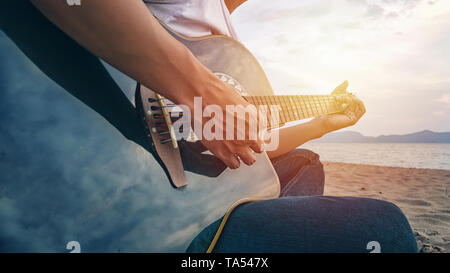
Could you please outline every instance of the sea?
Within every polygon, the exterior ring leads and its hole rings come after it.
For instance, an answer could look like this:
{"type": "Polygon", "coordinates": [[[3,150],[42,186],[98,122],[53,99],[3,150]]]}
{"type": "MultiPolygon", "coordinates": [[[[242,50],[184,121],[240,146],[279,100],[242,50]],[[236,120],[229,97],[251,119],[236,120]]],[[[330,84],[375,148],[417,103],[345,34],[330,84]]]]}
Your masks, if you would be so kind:
{"type": "Polygon", "coordinates": [[[352,163],[411,168],[418,168],[437,169],[450,170],[450,143],[307,143],[298,148],[309,149],[320,155],[321,161],[352,163]]]}

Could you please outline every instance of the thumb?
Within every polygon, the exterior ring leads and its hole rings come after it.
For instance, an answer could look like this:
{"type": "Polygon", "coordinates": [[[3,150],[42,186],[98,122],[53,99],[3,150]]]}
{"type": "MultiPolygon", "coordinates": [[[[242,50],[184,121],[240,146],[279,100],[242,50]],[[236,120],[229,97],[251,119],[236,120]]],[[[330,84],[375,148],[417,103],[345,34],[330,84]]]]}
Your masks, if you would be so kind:
{"type": "Polygon", "coordinates": [[[335,88],[333,92],[331,93],[334,94],[343,94],[347,93],[347,89],[349,84],[347,80],[342,83],[342,84],[335,88]]]}

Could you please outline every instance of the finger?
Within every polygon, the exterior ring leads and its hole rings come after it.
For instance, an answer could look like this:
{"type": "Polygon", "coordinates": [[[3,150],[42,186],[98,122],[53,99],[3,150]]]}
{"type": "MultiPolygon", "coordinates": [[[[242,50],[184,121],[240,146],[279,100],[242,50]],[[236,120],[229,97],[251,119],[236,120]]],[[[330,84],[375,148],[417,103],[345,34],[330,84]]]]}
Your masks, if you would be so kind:
{"type": "Polygon", "coordinates": [[[361,104],[362,114],[363,116],[367,111],[365,106],[362,102],[361,104]]]}
{"type": "Polygon", "coordinates": [[[362,116],[366,111],[366,109],[364,103],[358,98],[356,96],[352,96],[353,99],[355,104],[357,107],[357,112],[359,116],[362,116]]]}
{"type": "Polygon", "coordinates": [[[358,117],[360,118],[366,113],[366,109],[364,105],[365,104],[359,104],[358,111],[358,117]]]}
{"type": "Polygon", "coordinates": [[[359,108],[361,108],[365,114],[366,110],[364,103],[358,98],[356,98],[356,100],[358,104],[359,108]]]}
{"type": "Polygon", "coordinates": [[[222,142],[221,145],[217,146],[211,146],[209,150],[213,154],[219,159],[228,167],[231,169],[236,169],[240,167],[240,161],[239,159],[234,152],[233,153],[229,147],[231,145],[227,145],[226,142],[222,142]]]}
{"type": "Polygon", "coordinates": [[[257,141],[256,141],[249,143],[249,147],[255,152],[257,153],[261,153],[265,150],[263,149],[264,141],[260,139],[257,141]]]}
{"type": "Polygon", "coordinates": [[[336,97],[336,101],[339,102],[348,104],[352,104],[353,100],[351,97],[344,95],[339,95],[337,96],[336,97]]]}
{"type": "Polygon", "coordinates": [[[240,161],[237,155],[232,153],[228,153],[218,158],[224,162],[225,166],[226,165],[231,169],[236,169],[240,167],[240,161]]]}
{"type": "Polygon", "coordinates": [[[263,146],[264,142],[245,140],[238,140],[240,141],[235,140],[237,141],[232,141],[233,145],[240,146],[244,146],[248,147],[252,150],[257,153],[261,153],[264,151],[263,146]]]}
{"type": "Polygon", "coordinates": [[[337,103],[341,105],[341,106],[344,110],[348,110],[350,105],[351,107],[353,104],[353,100],[348,96],[337,96],[336,99],[337,103]]]}
{"type": "Polygon", "coordinates": [[[342,84],[335,88],[333,92],[331,93],[334,94],[343,94],[347,93],[347,89],[349,84],[347,80],[342,83],[342,84]]]}
{"type": "Polygon", "coordinates": [[[248,146],[241,146],[236,149],[236,152],[239,157],[245,164],[249,166],[253,164],[256,160],[256,158],[255,156],[249,148],[248,146]]]}

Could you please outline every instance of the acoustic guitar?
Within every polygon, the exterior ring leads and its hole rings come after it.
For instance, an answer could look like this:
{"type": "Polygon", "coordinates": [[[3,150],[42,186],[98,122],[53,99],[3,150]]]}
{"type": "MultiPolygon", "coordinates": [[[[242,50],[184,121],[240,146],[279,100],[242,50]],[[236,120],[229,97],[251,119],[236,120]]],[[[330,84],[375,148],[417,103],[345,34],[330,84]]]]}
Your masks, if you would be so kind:
{"type": "MultiPolygon", "coordinates": [[[[266,153],[258,154],[255,164],[234,170],[228,169],[198,142],[185,140],[176,141],[171,125],[173,115],[168,101],[145,86],[137,85],[135,104],[147,132],[151,155],[147,150],[127,139],[103,118],[70,95],[37,78],[43,84],[21,89],[20,95],[7,89],[2,94],[2,101],[14,108],[4,111],[11,121],[0,125],[0,142],[5,145],[0,152],[1,173],[0,198],[0,252],[66,252],[72,251],[91,252],[184,252],[191,241],[205,227],[231,212],[233,208],[245,202],[278,197],[280,192],[279,180],[266,153]]],[[[170,34],[189,48],[199,61],[217,75],[220,79],[234,87],[248,101],[256,105],[280,105],[280,124],[344,110],[332,95],[303,96],[275,96],[263,70],[251,53],[240,43],[227,37],[215,35],[197,38],[184,37],[164,26],[170,34]]]]}
{"type": "MultiPolygon", "coordinates": [[[[136,107],[142,119],[153,154],[165,172],[172,188],[163,194],[170,200],[174,200],[167,212],[175,218],[166,223],[165,233],[160,235],[170,237],[174,234],[187,233],[195,228],[195,233],[199,232],[205,225],[227,213],[222,225],[226,225],[226,219],[233,209],[242,203],[278,197],[280,190],[278,178],[266,154],[257,155],[257,161],[251,166],[242,165],[236,170],[227,169],[218,159],[211,155],[204,155],[206,149],[197,141],[177,140],[177,133],[173,128],[173,121],[183,115],[179,108],[173,107],[173,103],[145,86],[138,84],[136,91],[136,107]]],[[[332,95],[275,95],[263,70],[253,55],[240,43],[225,36],[213,35],[196,38],[191,38],[178,34],[167,26],[161,23],[166,30],[175,38],[186,46],[202,64],[208,68],[221,80],[232,87],[243,96],[245,100],[258,107],[265,106],[269,109],[274,105],[279,107],[277,124],[270,124],[270,116],[267,121],[271,129],[282,126],[286,123],[324,115],[342,112],[346,106],[337,102],[336,97],[332,95]]],[[[183,249],[191,241],[191,236],[180,237],[180,242],[183,249]]],[[[221,235],[218,231],[215,240],[221,235]]]]}

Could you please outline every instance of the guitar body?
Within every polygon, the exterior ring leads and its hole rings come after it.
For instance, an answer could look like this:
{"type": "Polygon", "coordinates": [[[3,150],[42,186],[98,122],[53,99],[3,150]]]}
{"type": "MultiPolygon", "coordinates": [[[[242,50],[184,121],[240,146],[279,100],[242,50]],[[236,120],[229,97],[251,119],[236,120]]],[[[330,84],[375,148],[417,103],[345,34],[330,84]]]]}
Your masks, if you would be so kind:
{"type": "MultiPolygon", "coordinates": [[[[22,151],[38,151],[22,158],[7,152],[0,157],[2,187],[0,191],[1,252],[13,251],[24,252],[70,252],[66,248],[67,242],[78,241],[82,252],[184,252],[192,239],[205,227],[221,217],[238,201],[247,198],[269,198],[279,196],[280,187],[277,176],[266,154],[258,154],[256,163],[251,167],[243,165],[237,170],[227,169],[216,177],[185,172],[185,178],[188,184],[177,188],[172,185],[151,154],[139,146],[127,140],[109,125],[105,120],[69,95],[43,88],[25,98],[24,108],[32,104],[34,109],[39,109],[39,118],[22,115],[20,122],[2,126],[2,143],[22,151]],[[36,128],[42,120],[46,121],[38,133],[29,132],[27,128],[36,128]],[[3,159],[9,158],[12,165],[3,159]],[[29,135],[29,140],[23,137],[29,135]]],[[[239,43],[221,35],[190,39],[178,35],[168,30],[177,39],[184,43],[201,62],[220,77],[224,75],[231,85],[238,83],[237,90],[250,95],[272,95],[272,90],[266,76],[254,57],[239,43]]],[[[150,89],[141,86],[139,93],[147,96],[153,94],[150,89]]],[[[10,94],[12,103],[14,95],[10,94]]]]}

